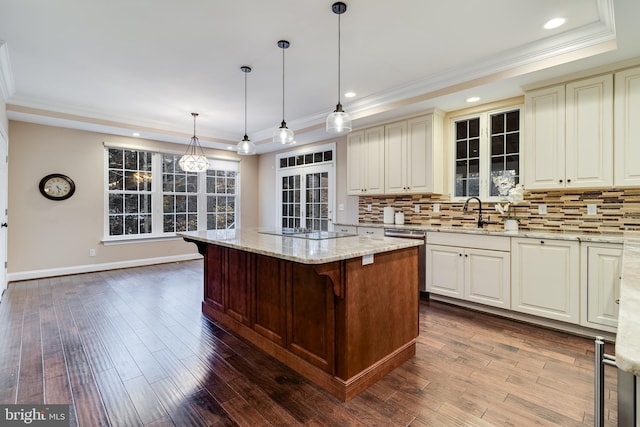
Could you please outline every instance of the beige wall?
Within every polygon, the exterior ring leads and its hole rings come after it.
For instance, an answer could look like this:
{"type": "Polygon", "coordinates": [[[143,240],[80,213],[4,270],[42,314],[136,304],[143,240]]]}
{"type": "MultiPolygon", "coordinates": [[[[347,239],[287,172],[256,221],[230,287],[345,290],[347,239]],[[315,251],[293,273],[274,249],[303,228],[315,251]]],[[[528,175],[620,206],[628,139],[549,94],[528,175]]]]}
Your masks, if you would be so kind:
{"type": "Polygon", "coordinates": [[[259,204],[260,216],[259,227],[272,227],[277,226],[275,201],[277,188],[276,181],[276,155],[280,153],[304,151],[310,151],[316,146],[332,143],[336,143],[336,157],[335,161],[336,169],[335,177],[336,199],[336,209],[335,222],[342,223],[355,223],[358,219],[358,197],[346,195],[347,184],[346,179],[346,136],[329,139],[306,145],[266,154],[259,156],[259,204]],[[343,211],[338,210],[338,206],[342,204],[345,207],[343,211]]]}
{"type": "MultiPolygon", "coordinates": [[[[10,280],[95,270],[140,264],[157,260],[197,256],[195,245],[176,239],[150,242],[103,245],[104,201],[104,153],[103,142],[130,144],[135,147],[154,147],[180,152],[186,147],[179,145],[19,122],[9,121],[9,220],[11,224],[9,232],[8,267],[10,280]],[[54,172],[68,174],[76,183],[76,195],[65,201],[57,202],[46,199],[39,194],[38,185],[41,177],[54,172]],[[89,249],[95,249],[96,257],[89,257],[89,249]]],[[[257,160],[254,156],[241,159],[241,222],[243,226],[255,226],[257,222],[257,160]]],[[[239,158],[233,153],[211,150],[207,153],[214,156],[239,158]]]]}

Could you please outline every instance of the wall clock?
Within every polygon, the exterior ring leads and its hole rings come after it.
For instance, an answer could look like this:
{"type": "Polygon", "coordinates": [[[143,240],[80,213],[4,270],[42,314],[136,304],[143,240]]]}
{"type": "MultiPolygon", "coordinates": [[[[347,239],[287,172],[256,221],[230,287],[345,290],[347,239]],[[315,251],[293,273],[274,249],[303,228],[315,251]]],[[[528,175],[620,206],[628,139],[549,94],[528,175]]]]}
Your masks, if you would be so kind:
{"type": "Polygon", "coordinates": [[[42,195],[47,198],[53,200],[64,200],[69,198],[75,193],[75,184],[73,180],[67,176],[62,174],[54,173],[55,174],[50,174],[42,178],[39,184],[39,189],[42,195]]]}

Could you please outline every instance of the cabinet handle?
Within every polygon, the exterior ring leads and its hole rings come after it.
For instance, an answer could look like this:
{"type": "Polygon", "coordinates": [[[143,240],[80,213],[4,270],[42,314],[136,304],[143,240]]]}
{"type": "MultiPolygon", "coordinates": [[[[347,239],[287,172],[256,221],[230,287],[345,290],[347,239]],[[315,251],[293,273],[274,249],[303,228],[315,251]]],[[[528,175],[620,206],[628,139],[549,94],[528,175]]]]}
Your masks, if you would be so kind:
{"type": "Polygon", "coordinates": [[[617,298],[615,301],[616,304],[619,304],[620,302],[619,298],[618,300],[617,298]]]}
{"type": "Polygon", "coordinates": [[[468,254],[465,254],[465,258],[469,257],[468,256],[468,254]]]}
{"type": "Polygon", "coordinates": [[[463,254],[459,253],[459,257],[462,257],[462,255],[463,254]]]}
{"type": "Polygon", "coordinates": [[[562,183],[564,181],[561,179],[560,178],[559,183],[562,183]]]}
{"type": "Polygon", "coordinates": [[[571,181],[571,179],[567,179],[567,182],[570,183],[571,181]]]}
{"type": "Polygon", "coordinates": [[[541,239],[540,244],[544,244],[546,242],[542,240],[541,239]]]}

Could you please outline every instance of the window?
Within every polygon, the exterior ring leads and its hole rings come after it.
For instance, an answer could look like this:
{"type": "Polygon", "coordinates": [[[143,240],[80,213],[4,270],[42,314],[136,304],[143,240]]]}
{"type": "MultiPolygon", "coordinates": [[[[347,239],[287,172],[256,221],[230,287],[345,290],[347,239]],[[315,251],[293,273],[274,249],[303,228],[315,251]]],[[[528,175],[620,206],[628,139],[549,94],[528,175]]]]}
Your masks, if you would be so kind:
{"type": "Polygon", "coordinates": [[[492,181],[494,176],[506,173],[515,177],[515,182],[519,183],[520,173],[521,116],[519,107],[497,111],[493,111],[466,117],[453,118],[454,158],[454,197],[466,197],[477,196],[483,199],[498,196],[498,191],[492,181]]]}
{"type": "Polygon", "coordinates": [[[204,229],[235,228],[237,214],[236,210],[238,193],[238,162],[210,159],[210,169],[202,173],[183,172],[178,165],[179,155],[109,147],[106,150],[107,164],[106,215],[105,240],[128,239],[169,236],[177,232],[204,229]]]}
{"type": "Polygon", "coordinates": [[[114,149],[108,149],[108,214],[109,236],[150,234],[152,231],[152,153],[141,151],[114,149]]]}
{"type": "Polygon", "coordinates": [[[236,218],[236,187],[238,175],[236,171],[228,170],[207,170],[206,175],[206,196],[207,200],[206,207],[207,229],[231,229],[235,228],[236,218]]]}
{"type": "Polygon", "coordinates": [[[185,172],[178,165],[180,155],[176,155],[162,154],[163,216],[163,232],[167,233],[174,232],[190,231],[198,229],[198,174],[193,172],[185,172]]]}

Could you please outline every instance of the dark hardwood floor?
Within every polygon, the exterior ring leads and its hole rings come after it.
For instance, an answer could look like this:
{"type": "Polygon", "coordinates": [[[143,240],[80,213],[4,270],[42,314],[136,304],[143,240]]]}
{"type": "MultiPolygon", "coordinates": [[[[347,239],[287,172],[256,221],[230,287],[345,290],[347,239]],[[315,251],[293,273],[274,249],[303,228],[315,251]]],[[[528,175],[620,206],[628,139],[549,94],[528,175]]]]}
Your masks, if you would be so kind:
{"type": "MultiPolygon", "coordinates": [[[[202,281],[202,261],[186,262],[12,283],[0,303],[0,403],[71,403],[71,424],[83,426],[201,426],[266,426],[270,425],[365,426],[527,426],[538,425],[593,426],[593,341],[450,306],[441,303],[422,301],[420,305],[420,332],[416,356],[347,403],[340,402],[244,341],[201,317],[202,281]]],[[[615,369],[606,369],[606,425],[615,426],[617,417],[615,369]]]]}

